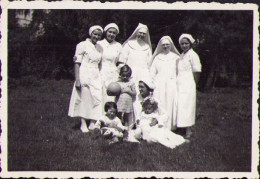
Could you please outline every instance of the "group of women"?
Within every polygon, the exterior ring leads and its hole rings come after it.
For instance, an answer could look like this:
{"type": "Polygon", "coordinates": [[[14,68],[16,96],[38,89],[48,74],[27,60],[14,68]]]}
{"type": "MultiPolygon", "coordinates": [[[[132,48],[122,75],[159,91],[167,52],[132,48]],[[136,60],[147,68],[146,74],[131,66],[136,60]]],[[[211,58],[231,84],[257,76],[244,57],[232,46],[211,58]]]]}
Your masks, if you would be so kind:
{"type": "Polygon", "coordinates": [[[104,112],[103,107],[106,101],[114,101],[114,97],[107,95],[106,90],[109,84],[118,80],[121,64],[127,64],[132,70],[132,75],[131,79],[134,83],[138,92],[134,102],[134,112],[133,121],[142,110],[141,102],[149,96],[153,96],[158,102],[159,108],[166,117],[165,130],[174,130],[177,128],[186,128],[186,138],[191,137],[191,132],[190,127],[195,124],[196,96],[196,86],[201,68],[200,60],[197,54],[192,50],[192,45],[195,41],[190,34],[182,34],[179,39],[179,44],[183,51],[180,55],[170,36],[163,36],[160,40],[153,54],[152,49],[149,31],[146,25],[139,23],[131,36],[122,45],[115,40],[116,37],[119,33],[119,28],[115,23],[111,23],[104,27],[105,34],[105,38],[100,40],[103,33],[103,28],[97,25],[93,26],[89,29],[89,38],[77,45],[74,58],[75,82],[71,97],[68,115],[71,117],[81,117],[81,128],[82,132],[87,132],[94,128],[94,122],[103,116],[104,112]]]}

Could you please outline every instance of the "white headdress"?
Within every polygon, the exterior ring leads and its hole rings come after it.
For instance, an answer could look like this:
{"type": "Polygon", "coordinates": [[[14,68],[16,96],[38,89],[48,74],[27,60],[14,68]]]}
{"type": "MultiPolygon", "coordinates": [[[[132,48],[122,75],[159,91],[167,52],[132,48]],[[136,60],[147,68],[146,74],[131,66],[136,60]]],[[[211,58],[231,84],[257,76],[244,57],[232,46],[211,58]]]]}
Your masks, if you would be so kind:
{"type": "Polygon", "coordinates": [[[111,24],[106,25],[104,29],[105,33],[109,28],[115,28],[117,30],[117,34],[119,34],[119,29],[117,25],[118,24],[113,23],[109,23],[111,24]]]}
{"type": "Polygon", "coordinates": [[[139,31],[139,30],[143,28],[147,30],[146,36],[144,40],[148,45],[151,50],[152,48],[150,38],[148,27],[146,25],[139,23],[138,25],[130,37],[124,42],[123,46],[127,43],[128,43],[129,40],[132,40],[136,38],[137,34],[139,31]]]}
{"type": "Polygon", "coordinates": [[[179,38],[179,44],[181,40],[181,39],[185,38],[189,39],[192,44],[196,41],[195,40],[192,36],[193,35],[187,34],[182,34],[179,38]]]}
{"type": "Polygon", "coordinates": [[[170,36],[163,36],[158,43],[158,44],[153,55],[153,59],[159,54],[162,52],[162,42],[166,40],[168,40],[170,44],[170,51],[171,51],[176,54],[179,55],[180,55],[180,54],[176,48],[170,36]]]}
{"type": "Polygon", "coordinates": [[[90,37],[93,31],[98,29],[101,30],[102,34],[103,32],[103,28],[102,27],[98,25],[95,25],[89,28],[89,35],[90,37]]]}
{"type": "Polygon", "coordinates": [[[150,89],[155,89],[155,85],[151,76],[147,74],[148,75],[142,75],[139,81],[140,82],[141,81],[145,83],[150,89]]]}

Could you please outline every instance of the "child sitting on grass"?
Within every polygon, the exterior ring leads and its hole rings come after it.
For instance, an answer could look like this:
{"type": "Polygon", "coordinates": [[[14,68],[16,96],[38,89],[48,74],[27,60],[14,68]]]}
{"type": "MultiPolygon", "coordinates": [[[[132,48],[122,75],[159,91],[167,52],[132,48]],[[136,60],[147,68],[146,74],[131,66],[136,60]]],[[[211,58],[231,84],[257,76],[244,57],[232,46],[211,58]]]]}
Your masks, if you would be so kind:
{"type": "Polygon", "coordinates": [[[101,134],[106,137],[109,141],[109,145],[110,144],[120,141],[118,140],[123,138],[123,133],[126,129],[127,131],[127,127],[123,126],[120,119],[117,116],[117,106],[115,102],[106,102],[104,108],[104,109],[106,113],[103,118],[103,119],[98,120],[95,124],[95,128],[101,130],[101,134]]]}
{"type": "Polygon", "coordinates": [[[163,145],[172,149],[184,143],[186,141],[183,137],[172,132],[168,129],[164,127],[163,121],[159,121],[160,117],[158,111],[158,103],[151,97],[147,99],[142,103],[142,111],[137,120],[137,128],[135,131],[135,136],[138,136],[138,134],[141,134],[143,140],[145,140],[148,142],[154,142],[159,143],[163,145]]]}

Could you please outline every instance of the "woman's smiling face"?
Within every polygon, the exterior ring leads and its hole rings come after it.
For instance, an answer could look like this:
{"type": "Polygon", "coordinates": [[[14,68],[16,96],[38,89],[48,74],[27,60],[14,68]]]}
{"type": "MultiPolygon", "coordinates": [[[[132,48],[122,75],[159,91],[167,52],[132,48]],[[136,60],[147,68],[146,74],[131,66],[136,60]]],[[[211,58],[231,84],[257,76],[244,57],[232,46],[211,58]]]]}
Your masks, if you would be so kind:
{"type": "Polygon", "coordinates": [[[163,43],[162,46],[163,52],[168,53],[170,50],[170,44],[168,43],[163,43]]]}
{"type": "Polygon", "coordinates": [[[106,38],[108,42],[112,42],[116,37],[118,32],[117,31],[115,28],[109,28],[106,32],[106,38]]]}
{"type": "Polygon", "coordinates": [[[169,39],[163,39],[162,41],[161,39],[161,44],[163,52],[168,53],[170,50],[170,43],[169,39]]]}
{"type": "Polygon", "coordinates": [[[185,52],[186,52],[191,48],[191,44],[189,40],[186,38],[182,38],[180,42],[181,49],[185,52]]]}
{"type": "Polygon", "coordinates": [[[149,91],[143,82],[139,82],[139,86],[138,84],[140,95],[144,98],[148,96],[149,96],[150,92],[149,91]]]}
{"type": "Polygon", "coordinates": [[[143,28],[142,28],[138,30],[137,35],[137,39],[140,40],[144,41],[147,33],[147,29],[143,28]]]}
{"type": "Polygon", "coordinates": [[[100,41],[102,34],[103,33],[99,30],[98,29],[94,30],[91,34],[91,41],[94,43],[92,44],[96,44],[99,39],[100,41]]]}

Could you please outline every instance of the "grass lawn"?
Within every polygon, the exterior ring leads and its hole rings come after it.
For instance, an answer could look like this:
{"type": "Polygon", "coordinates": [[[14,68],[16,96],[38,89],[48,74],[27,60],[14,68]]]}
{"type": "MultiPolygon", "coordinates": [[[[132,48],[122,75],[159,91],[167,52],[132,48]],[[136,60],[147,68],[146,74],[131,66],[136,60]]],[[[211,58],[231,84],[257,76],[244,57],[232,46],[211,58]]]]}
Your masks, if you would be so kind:
{"type": "Polygon", "coordinates": [[[133,143],[121,143],[110,145],[109,146],[103,138],[95,139],[91,133],[84,134],[79,130],[72,129],[75,124],[79,123],[79,119],[68,118],[67,114],[73,81],[67,80],[53,81],[55,80],[40,80],[35,85],[24,87],[18,85],[9,89],[8,94],[8,170],[11,171],[213,171],[251,172],[251,125],[252,121],[251,112],[251,88],[240,89],[232,88],[221,88],[209,93],[198,93],[197,116],[196,124],[193,130],[194,135],[191,142],[182,145],[172,150],[165,147],[159,144],[149,144],[143,141],[139,144],[133,143]]]}

